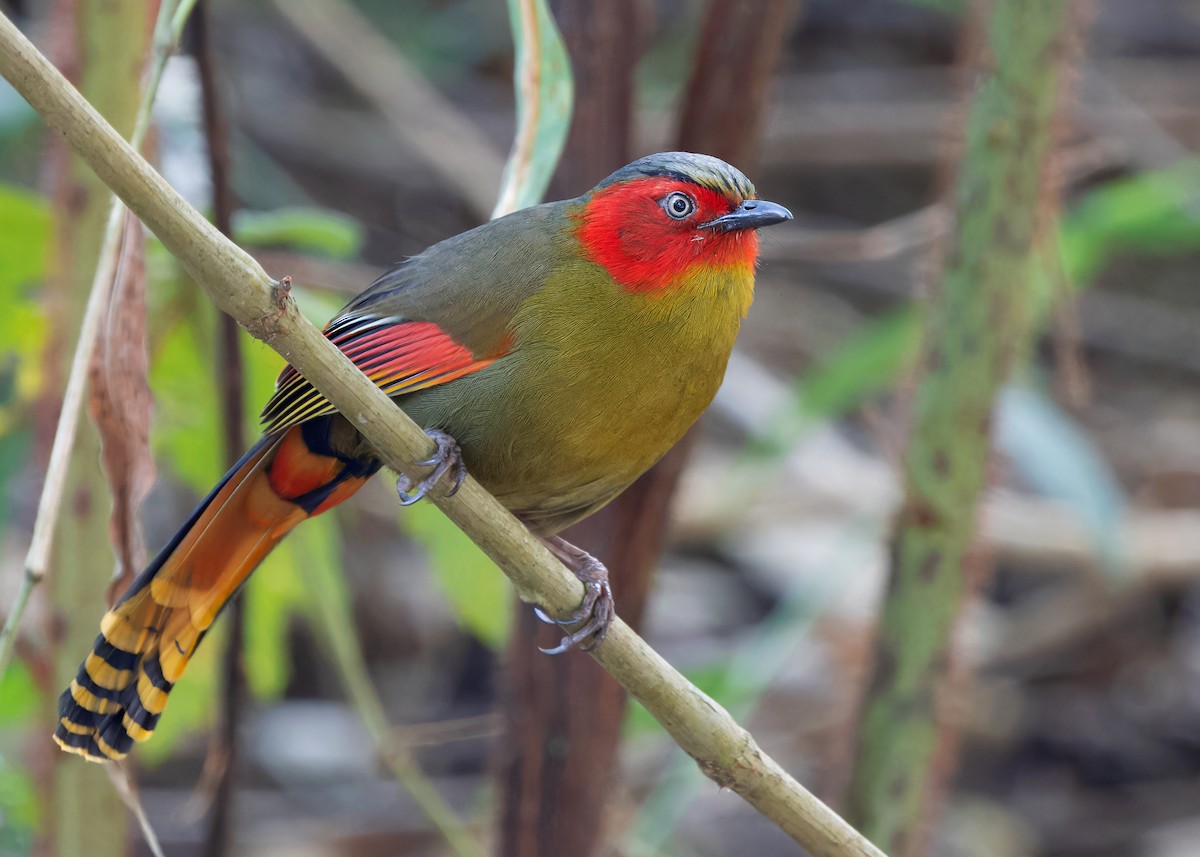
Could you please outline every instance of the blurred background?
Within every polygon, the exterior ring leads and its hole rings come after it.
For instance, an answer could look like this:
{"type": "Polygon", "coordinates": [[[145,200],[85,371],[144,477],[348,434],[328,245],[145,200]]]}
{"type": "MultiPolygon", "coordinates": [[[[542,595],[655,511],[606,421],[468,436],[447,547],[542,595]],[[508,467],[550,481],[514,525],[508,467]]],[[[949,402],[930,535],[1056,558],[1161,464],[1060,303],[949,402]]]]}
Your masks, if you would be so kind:
{"type": "MultiPolygon", "coordinates": [[[[579,194],[634,156],[680,146],[729,158],[797,222],[765,233],[757,295],[719,398],[680,452],[575,536],[614,569],[620,614],[637,622],[651,644],[748,727],[765,750],[833,807],[843,807],[883,581],[913,389],[921,305],[949,222],[942,200],[963,126],[972,28],[955,0],[615,0],[550,2],[574,66],[575,118],[549,198],[579,194]]],[[[1062,212],[1053,228],[1062,270],[1038,305],[1032,359],[998,398],[990,479],[978,522],[977,588],[962,611],[944,793],[926,853],[999,857],[1180,857],[1200,853],[1200,163],[1200,2],[1103,0],[1070,24],[1086,48],[1057,121],[1062,212]]],[[[334,513],[305,524],[270,557],[197,655],[153,738],[131,757],[142,802],[167,854],[326,857],[472,853],[450,843],[464,831],[502,855],[789,855],[798,848],[738,797],[707,780],[638,705],[625,711],[615,685],[582,654],[547,660],[534,649],[557,640],[516,603],[503,576],[429,504],[399,510],[390,480],[379,478],[334,513]],[[238,621],[244,678],[231,682],[226,649],[238,621]]],[[[489,217],[514,131],[513,42],[501,0],[205,0],[160,88],[149,149],[169,180],[203,211],[214,207],[200,55],[225,117],[234,235],[274,276],[291,275],[303,310],[320,324],[387,266],[489,217]]],[[[16,595],[107,198],[15,92],[0,83],[0,613],[16,595]]],[[[101,770],[58,752],[49,740],[57,694],[92,641],[112,567],[106,482],[90,425],[82,433],[47,583],[37,590],[0,689],[0,855],[147,854],[146,845],[101,770]]],[[[152,237],[145,245],[146,367],[153,404],[147,458],[134,480],[150,487],[130,563],[161,546],[225,469],[227,376],[215,310],[152,237]]],[[[2,7],[95,102],[143,53],[154,10],[133,1],[27,0],[2,7]]],[[[250,439],[282,359],[243,334],[244,430],[250,439]]]]}

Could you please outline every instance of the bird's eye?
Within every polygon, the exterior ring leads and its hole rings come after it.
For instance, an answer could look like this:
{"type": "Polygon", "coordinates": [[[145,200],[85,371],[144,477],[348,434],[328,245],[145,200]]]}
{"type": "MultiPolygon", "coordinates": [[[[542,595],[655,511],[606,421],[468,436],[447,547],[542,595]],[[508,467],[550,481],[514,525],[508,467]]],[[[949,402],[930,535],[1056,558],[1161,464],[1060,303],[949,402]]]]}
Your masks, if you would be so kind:
{"type": "Polygon", "coordinates": [[[671,193],[662,200],[661,204],[665,212],[673,219],[682,220],[694,213],[696,209],[696,202],[688,195],[680,191],[671,193]]]}

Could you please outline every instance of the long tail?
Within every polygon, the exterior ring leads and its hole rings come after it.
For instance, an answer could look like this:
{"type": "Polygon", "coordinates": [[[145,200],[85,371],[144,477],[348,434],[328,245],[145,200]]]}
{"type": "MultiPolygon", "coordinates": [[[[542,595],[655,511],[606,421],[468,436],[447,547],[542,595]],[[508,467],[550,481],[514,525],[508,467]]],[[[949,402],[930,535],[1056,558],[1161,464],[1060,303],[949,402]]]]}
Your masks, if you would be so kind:
{"type": "Polygon", "coordinates": [[[233,467],[101,622],[101,634],[59,702],[59,722],[53,737],[62,749],[95,761],[122,759],[134,743],[149,739],[171,691],[218,613],[283,536],[300,522],[349,498],[379,467],[377,460],[340,457],[329,444],[330,424],[339,417],[324,417],[263,438],[233,467]]]}

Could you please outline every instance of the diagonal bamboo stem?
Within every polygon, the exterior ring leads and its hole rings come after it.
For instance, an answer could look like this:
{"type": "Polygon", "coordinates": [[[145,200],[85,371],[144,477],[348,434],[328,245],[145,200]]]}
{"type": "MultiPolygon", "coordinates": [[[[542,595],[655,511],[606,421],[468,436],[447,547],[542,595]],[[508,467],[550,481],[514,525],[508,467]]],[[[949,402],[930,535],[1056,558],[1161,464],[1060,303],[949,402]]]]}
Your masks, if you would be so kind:
{"type": "MultiPolygon", "coordinates": [[[[387,464],[403,472],[432,452],[428,437],[299,312],[289,294],[288,279],[276,284],[249,255],[223,237],[109,126],[4,15],[0,17],[0,72],[166,245],[220,309],[236,317],[247,330],[280,353],[365,434],[387,464]]],[[[740,794],[816,857],[883,854],[791,777],[723,709],[694,686],[618,619],[593,657],[640,701],[715,782],[740,794]]],[[[577,607],[583,588],[504,507],[470,478],[455,496],[433,501],[491,557],[512,580],[520,598],[562,615],[577,607]]]]}
{"type": "Polygon", "coordinates": [[[927,307],[924,371],[914,397],[914,425],[903,460],[905,500],[897,516],[889,575],[850,789],[849,812],[871,839],[899,856],[923,854],[954,760],[955,729],[950,704],[959,675],[953,656],[958,616],[985,558],[976,547],[979,502],[986,485],[994,401],[1012,369],[1024,362],[1033,327],[1038,241],[1056,201],[1055,122],[1064,107],[1064,86],[1079,46],[1080,4],[1077,0],[994,0],[987,10],[978,81],[971,94],[964,149],[952,196],[953,222],[936,299],[927,307]]]}

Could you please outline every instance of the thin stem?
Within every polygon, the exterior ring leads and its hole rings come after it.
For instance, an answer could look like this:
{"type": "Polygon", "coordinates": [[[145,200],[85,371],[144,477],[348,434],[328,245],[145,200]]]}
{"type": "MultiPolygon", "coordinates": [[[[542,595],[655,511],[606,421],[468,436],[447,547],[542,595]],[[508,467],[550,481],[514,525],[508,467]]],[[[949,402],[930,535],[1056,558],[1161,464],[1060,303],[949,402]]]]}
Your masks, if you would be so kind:
{"type": "MultiPolygon", "coordinates": [[[[223,654],[217,726],[208,751],[217,773],[203,846],[205,857],[220,857],[228,853],[231,836],[231,815],[238,759],[238,722],[245,692],[243,658],[246,613],[244,600],[238,597],[229,605],[226,623],[229,629],[223,654]]],[[[232,237],[232,217],[236,205],[231,180],[228,127],[216,73],[212,36],[211,5],[207,0],[199,4],[192,22],[192,32],[195,38],[194,52],[198,65],[204,126],[207,141],[214,223],[223,235],[232,237]]],[[[230,467],[237,461],[246,445],[244,428],[243,367],[237,322],[227,314],[219,312],[215,342],[215,373],[220,402],[223,441],[226,464],[230,467]]]]}
{"type": "Polygon", "coordinates": [[[129,769],[118,762],[106,766],[106,771],[113,786],[140,827],[146,844],[153,857],[165,857],[160,841],[150,822],[136,789],[129,769]]]}
{"type": "MultiPolygon", "coordinates": [[[[386,715],[382,702],[372,682],[357,644],[348,639],[345,644],[332,646],[334,659],[353,707],[365,725],[380,756],[395,778],[438,830],[452,851],[459,857],[485,857],[486,850],[467,830],[461,820],[421,770],[402,741],[398,741],[386,715]]],[[[334,618],[327,621],[340,621],[334,618]]]]}
{"type": "MultiPolygon", "coordinates": [[[[331,575],[317,571],[316,563],[308,563],[303,570],[308,578],[307,588],[311,595],[311,616],[334,663],[352,706],[362,721],[378,754],[400,784],[410,795],[423,813],[439,831],[449,847],[459,857],[484,857],[485,851],[426,777],[410,754],[407,744],[399,738],[389,723],[384,706],[372,680],[351,619],[351,609],[344,590],[331,584],[331,575]]],[[[302,541],[312,536],[315,530],[311,527],[292,536],[302,541]]],[[[310,555],[319,557],[319,551],[309,544],[310,555]]],[[[326,568],[333,558],[328,557],[326,568]]]]}

